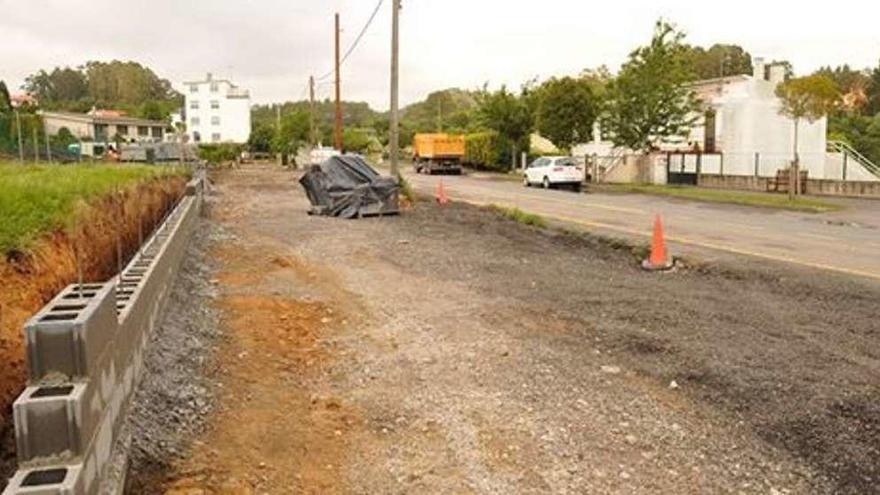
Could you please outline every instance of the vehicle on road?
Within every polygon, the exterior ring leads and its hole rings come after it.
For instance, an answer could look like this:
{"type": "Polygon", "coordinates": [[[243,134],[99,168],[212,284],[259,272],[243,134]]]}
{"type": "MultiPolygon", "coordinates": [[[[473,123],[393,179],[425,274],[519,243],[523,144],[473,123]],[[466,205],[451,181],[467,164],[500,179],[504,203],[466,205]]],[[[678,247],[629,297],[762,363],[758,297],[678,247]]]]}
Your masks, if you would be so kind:
{"type": "Polygon", "coordinates": [[[583,168],[577,165],[572,157],[558,156],[548,156],[535,159],[526,169],[523,178],[523,186],[528,187],[539,185],[546,189],[557,187],[568,187],[579,192],[585,179],[585,173],[583,168]]]}
{"type": "Polygon", "coordinates": [[[413,142],[413,163],[416,173],[422,173],[433,174],[438,172],[460,175],[462,171],[462,165],[465,155],[465,141],[463,135],[435,134],[415,134],[413,142]]]}
{"type": "Polygon", "coordinates": [[[318,147],[309,151],[309,156],[308,161],[310,166],[315,166],[320,165],[332,157],[340,156],[341,153],[336,149],[329,147],[318,147]]]}

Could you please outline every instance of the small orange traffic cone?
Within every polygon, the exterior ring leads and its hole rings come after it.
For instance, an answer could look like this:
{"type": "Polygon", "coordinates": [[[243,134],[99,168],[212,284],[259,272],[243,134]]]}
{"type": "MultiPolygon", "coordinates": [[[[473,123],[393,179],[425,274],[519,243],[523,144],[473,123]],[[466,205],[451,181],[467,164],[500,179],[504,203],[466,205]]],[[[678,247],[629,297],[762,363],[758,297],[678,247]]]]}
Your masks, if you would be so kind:
{"type": "Polygon", "coordinates": [[[442,206],[447,204],[450,201],[446,193],[444,183],[442,179],[438,183],[437,191],[435,197],[438,204],[442,206]]]}
{"type": "Polygon", "coordinates": [[[659,213],[656,217],[654,227],[652,239],[651,250],[649,258],[643,261],[642,266],[644,269],[652,271],[660,271],[672,269],[674,265],[668,258],[661,219],[659,213]]]}

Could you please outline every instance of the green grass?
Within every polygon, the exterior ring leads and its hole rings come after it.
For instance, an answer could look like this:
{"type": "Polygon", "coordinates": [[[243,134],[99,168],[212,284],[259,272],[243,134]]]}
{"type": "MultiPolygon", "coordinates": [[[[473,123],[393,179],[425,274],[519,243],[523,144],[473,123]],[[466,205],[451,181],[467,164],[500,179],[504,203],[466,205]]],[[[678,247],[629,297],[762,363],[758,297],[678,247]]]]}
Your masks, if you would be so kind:
{"type": "Polygon", "coordinates": [[[187,170],[176,167],[169,167],[138,165],[103,165],[91,164],[69,165],[21,165],[0,163],[0,254],[18,250],[25,250],[46,233],[61,228],[68,228],[73,224],[78,206],[117,190],[123,190],[143,181],[160,176],[187,174],[187,170]]]}
{"type": "Polygon", "coordinates": [[[812,198],[798,197],[793,200],[789,200],[787,194],[751,192],[730,190],[708,189],[689,186],[676,186],[622,184],[618,185],[604,185],[597,189],[606,191],[646,194],[679,198],[707,202],[782,209],[818,213],[842,210],[840,205],[812,198]]]}
{"type": "Polygon", "coordinates": [[[496,205],[488,205],[489,209],[509,219],[522,224],[542,228],[546,227],[547,223],[545,219],[539,215],[525,212],[517,208],[509,208],[496,205]]]}

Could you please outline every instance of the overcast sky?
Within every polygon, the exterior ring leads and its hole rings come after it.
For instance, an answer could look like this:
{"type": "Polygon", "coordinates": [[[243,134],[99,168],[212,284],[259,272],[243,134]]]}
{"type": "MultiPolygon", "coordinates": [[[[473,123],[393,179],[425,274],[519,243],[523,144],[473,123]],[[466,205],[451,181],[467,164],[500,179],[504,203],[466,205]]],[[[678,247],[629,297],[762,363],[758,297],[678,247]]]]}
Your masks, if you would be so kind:
{"type": "MultiPolygon", "coordinates": [[[[720,42],[740,44],[755,56],[793,61],[796,73],[805,74],[822,65],[847,63],[857,67],[876,66],[880,60],[880,2],[870,0],[833,6],[822,2],[785,2],[777,0],[747,0],[712,2],[689,0],[617,0],[604,2],[580,0],[403,0],[401,27],[401,99],[404,104],[422,99],[428,92],[449,87],[475,88],[488,81],[493,88],[503,83],[516,87],[529,78],[572,74],[604,64],[615,71],[631,49],[648,41],[655,21],[662,16],[687,31],[690,43],[704,45],[720,42]]],[[[179,82],[203,77],[207,71],[230,79],[251,90],[255,103],[303,98],[309,74],[322,75],[331,69],[333,46],[333,12],[341,12],[343,49],[352,42],[379,0],[149,0],[0,0],[0,79],[6,79],[14,92],[33,71],[58,65],[78,66],[88,60],[122,59],[142,62],[179,87],[179,82]]],[[[391,0],[384,0],[379,16],[343,69],[343,98],[368,102],[376,109],[388,109],[391,0]]],[[[319,97],[329,97],[332,87],[326,84],[318,88],[319,97]]]]}

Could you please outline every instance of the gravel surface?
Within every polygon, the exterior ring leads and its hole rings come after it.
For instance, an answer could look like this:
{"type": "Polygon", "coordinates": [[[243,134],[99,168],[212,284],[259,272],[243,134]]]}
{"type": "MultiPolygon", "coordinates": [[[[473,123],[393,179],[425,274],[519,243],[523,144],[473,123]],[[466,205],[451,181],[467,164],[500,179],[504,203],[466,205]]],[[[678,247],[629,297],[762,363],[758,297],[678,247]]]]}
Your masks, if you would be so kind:
{"type": "Polygon", "coordinates": [[[220,208],[207,229],[224,229],[229,239],[222,254],[199,252],[186,261],[220,273],[218,304],[225,309],[216,327],[213,313],[201,313],[214,292],[205,285],[203,303],[184,277],[182,321],[166,343],[154,377],[141,409],[146,440],[136,439],[142,459],[132,474],[139,481],[166,478],[183,493],[273,493],[879,493],[880,419],[880,328],[876,319],[877,283],[742,258],[734,264],[690,267],[671,274],[644,274],[628,248],[597,238],[529,228],[471,206],[422,203],[400,217],[346,221],[305,216],[306,200],[293,175],[268,167],[249,167],[217,176],[220,208]],[[212,413],[209,390],[213,381],[225,387],[212,413]],[[218,332],[224,336],[209,369],[205,366],[218,332]],[[188,334],[202,335],[201,344],[187,350],[188,334]]]}
{"type": "Polygon", "coordinates": [[[130,454],[130,470],[137,475],[132,477],[131,493],[148,493],[155,489],[155,477],[167,471],[176,459],[181,457],[192,440],[204,430],[206,418],[214,408],[214,384],[210,371],[214,349],[222,339],[222,328],[218,323],[218,317],[211,304],[217,293],[214,268],[205,253],[210,246],[229,239],[217,225],[203,220],[187,250],[186,256],[165,310],[165,318],[151,338],[145,358],[145,368],[130,413],[127,428],[134,432],[130,454]]]}

